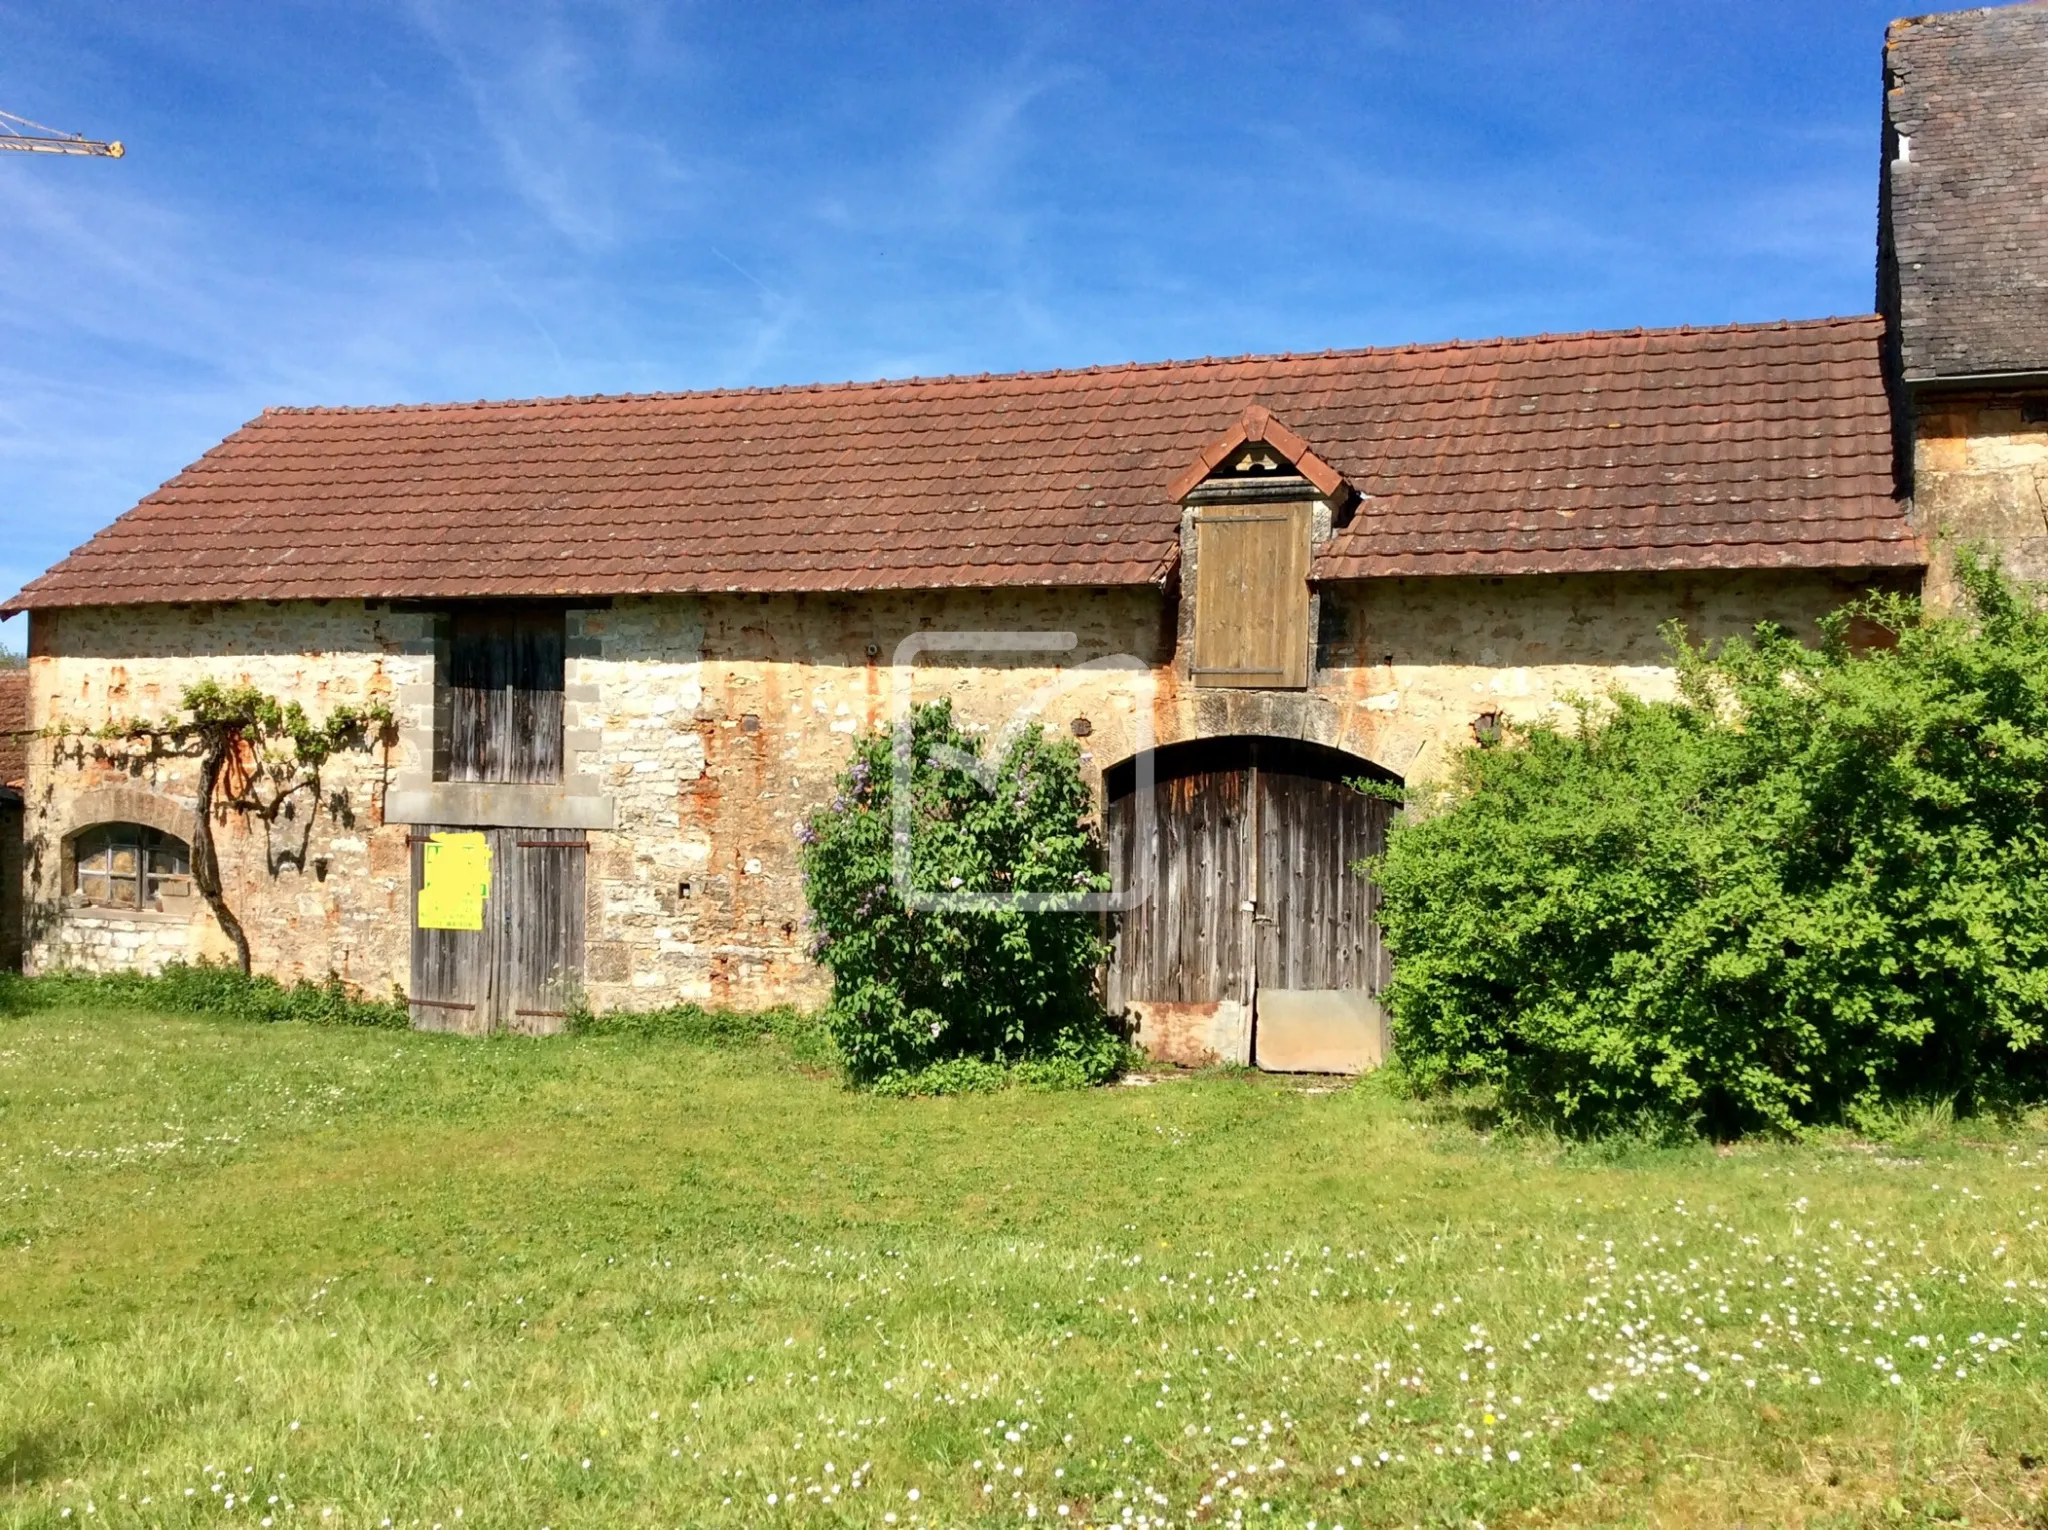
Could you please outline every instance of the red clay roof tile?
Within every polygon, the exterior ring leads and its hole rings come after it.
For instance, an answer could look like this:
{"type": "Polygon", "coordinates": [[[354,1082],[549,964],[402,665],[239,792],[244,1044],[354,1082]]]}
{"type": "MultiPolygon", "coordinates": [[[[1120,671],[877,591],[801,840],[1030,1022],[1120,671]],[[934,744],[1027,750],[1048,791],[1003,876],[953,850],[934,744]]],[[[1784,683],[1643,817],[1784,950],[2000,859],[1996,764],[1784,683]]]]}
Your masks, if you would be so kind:
{"type": "Polygon", "coordinates": [[[0,666],[0,788],[18,788],[26,777],[26,751],[29,734],[28,711],[28,670],[18,666],[0,666]]]}
{"type": "Polygon", "coordinates": [[[1317,577],[1748,567],[1916,568],[1924,554],[1892,490],[1890,416],[1879,364],[1881,321],[1864,317],[1777,325],[1609,333],[1013,375],[667,395],[377,408],[267,410],[17,595],[4,609],[265,598],[440,598],[1158,583],[1178,558],[1176,480],[1253,407],[1267,411],[1361,496],[1355,513],[1317,560],[1317,577]]]}

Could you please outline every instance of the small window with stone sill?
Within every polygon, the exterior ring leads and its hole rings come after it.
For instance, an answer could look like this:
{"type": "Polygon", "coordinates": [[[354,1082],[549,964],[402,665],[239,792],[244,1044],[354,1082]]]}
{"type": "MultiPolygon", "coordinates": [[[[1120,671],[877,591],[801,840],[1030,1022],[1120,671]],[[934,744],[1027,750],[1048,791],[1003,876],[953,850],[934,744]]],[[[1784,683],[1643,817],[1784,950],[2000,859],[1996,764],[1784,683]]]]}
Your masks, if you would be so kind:
{"type": "Polygon", "coordinates": [[[95,826],[80,833],[74,840],[72,891],[82,904],[109,909],[163,911],[185,907],[193,894],[188,844],[162,831],[135,824],[113,823],[95,826]]]}

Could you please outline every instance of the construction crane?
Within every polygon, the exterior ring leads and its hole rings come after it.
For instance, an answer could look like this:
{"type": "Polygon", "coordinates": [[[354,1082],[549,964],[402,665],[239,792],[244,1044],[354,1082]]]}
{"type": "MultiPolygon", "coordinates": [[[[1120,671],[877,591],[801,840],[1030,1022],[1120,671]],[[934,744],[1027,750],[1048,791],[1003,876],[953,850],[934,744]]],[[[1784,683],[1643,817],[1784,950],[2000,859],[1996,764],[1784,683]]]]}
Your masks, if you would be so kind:
{"type": "Polygon", "coordinates": [[[89,140],[77,135],[65,134],[13,114],[0,111],[0,149],[39,153],[98,156],[118,159],[126,153],[121,141],[104,142],[89,140]]]}

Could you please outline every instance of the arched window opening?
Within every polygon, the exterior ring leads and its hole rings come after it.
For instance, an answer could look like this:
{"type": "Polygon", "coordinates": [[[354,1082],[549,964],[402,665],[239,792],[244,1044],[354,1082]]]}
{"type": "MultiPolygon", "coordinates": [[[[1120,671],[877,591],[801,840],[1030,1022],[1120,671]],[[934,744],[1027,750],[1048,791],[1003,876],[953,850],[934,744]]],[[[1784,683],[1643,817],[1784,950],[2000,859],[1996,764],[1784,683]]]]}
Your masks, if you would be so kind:
{"type": "Polygon", "coordinates": [[[166,897],[178,903],[192,895],[188,844],[162,831],[132,823],[112,823],[95,826],[78,834],[74,841],[73,891],[87,904],[118,909],[163,909],[166,897]]]}

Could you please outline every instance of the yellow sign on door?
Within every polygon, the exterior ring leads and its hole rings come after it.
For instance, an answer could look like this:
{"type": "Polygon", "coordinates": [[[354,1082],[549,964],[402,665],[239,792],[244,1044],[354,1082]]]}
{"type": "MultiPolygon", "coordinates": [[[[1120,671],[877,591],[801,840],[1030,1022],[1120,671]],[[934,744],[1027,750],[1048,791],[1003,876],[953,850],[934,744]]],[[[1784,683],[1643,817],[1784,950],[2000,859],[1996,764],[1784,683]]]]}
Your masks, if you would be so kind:
{"type": "Polygon", "coordinates": [[[482,931],[483,911],[490,887],[492,855],[486,835],[479,833],[436,832],[424,847],[422,879],[417,901],[417,926],[422,929],[482,931]]]}

